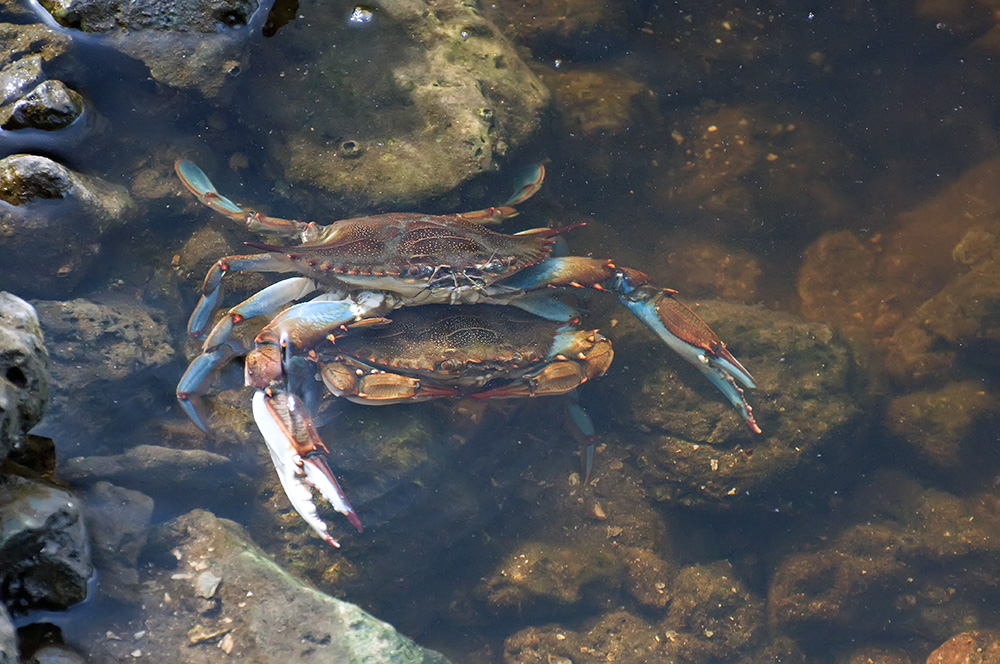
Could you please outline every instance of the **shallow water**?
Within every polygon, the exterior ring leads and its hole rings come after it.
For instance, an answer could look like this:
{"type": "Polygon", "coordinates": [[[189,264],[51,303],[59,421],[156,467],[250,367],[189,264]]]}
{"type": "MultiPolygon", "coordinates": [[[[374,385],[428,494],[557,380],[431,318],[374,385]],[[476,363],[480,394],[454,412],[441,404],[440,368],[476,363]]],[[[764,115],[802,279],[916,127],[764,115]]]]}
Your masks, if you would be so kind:
{"type": "MultiPolygon", "coordinates": [[[[811,11],[776,1],[770,9],[636,2],[595,20],[570,2],[560,23],[520,13],[517,2],[481,8],[512,41],[556,98],[540,132],[499,159],[500,169],[420,204],[428,213],[478,209],[504,198],[521,166],[543,160],[548,174],[544,187],[504,229],[588,222],[568,237],[571,250],[640,269],[690,302],[708,298],[764,307],[741,321],[711,322],[738,358],[766,356],[767,311],[828,325],[834,332],[823,344],[851,350],[837,389],[795,378],[811,410],[831,418],[820,448],[776,472],[781,489],[752,483],[739,503],[661,482],[663,440],[767,455],[712,388],[605,300],[588,297],[581,308],[618,344],[619,356],[606,377],[578,390],[602,443],[593,472],[609,488],[597,505],[643,506],[634,524],[608,516],[608,528],[642,530],[623,546],[654,553],[674,571],[725,560],[766,617],[751,640],[717,652],[705,646],[692,661],[764,661],[763,646],[790,635],[809,661],[846,661],[873,647],[917,663],[962,627],[997,628],[999,607],[993,564],[977,577],[976,561],[996,554],[988,545],[968,544],[957,567],[925,539],[938,526],[917,517],[946,497],[954,511],[990,522],[990,492],[997,478],[996,408],[989,403],[997,377],[996,291],[987,287],[1000,236],[1000,203],[990,165],[998,147],[996,23],[984,6],[922,15],[905,3],[811,11]],[[825,576],[801,572],[801,590],[838,606],[831,617],[777,606],[784,581],[833,552],[882,565],[876,589],[862,584],[820,592],[825,576]],[[688,391],[676,400],[714,404],[716,426],[676,424],[654,410],[674,384],[688,391]],[[912,594],[898,584],[903,572],[864,548],[901,547],[908,533],[932,553],[900,553],[896,561],[922,575],[912,594]],[[866,540],[855,531],[872,524],[899,523],[902,530],[866,540]],[[920,333],[929,340],[910,354],[892,353],[920,333]],[[957,384],[979,386],[980,401],[949,391],[957,384]]],[[[225,195],[279,216],[321,221],[397,209],[390,196],[371,208],[353,208],[354,196],[304,184],[280,161],[293,135],[336,147],[420,127],[392,77],[356,79],[376,61],[388,68],[423,56],[406,29],[381,14],[360,28],[349,21],[354,4],[299,5],[294,18],[265,39],[252,29],[250,61],[234,68],[215,98],[156,83],[143,66],[95,37],[74,36],[70,55],[52,75],[87,98],[90,133],[57,137],[0,132],[0,151],[41,153],[77,171],[129,187],[140,208],[138,219],[105,237],[102,257],[64,297],[151,308],[162,315],[175,358],[94,393],[65,394],[34,432],[54,439],[59,458],[116,454],[142,443],[209,450],[234,458],[242,479],[270,472],[261,444],[237,410],[247,394],[226,392],[237,413],[212,439],[197,433],[176,405],[173,389],[196,345],[183,339],[183,325],[213,256],[200,256],[189,240],[204,229],[220,228],[230,252],[255,237],[193,202],[168,169],[177,157],[197,160],[225,195]],[[81,427],[78,412],[57,410],[69,402],[92,414],[93,422],[81,427]]],[[[519,632],[553,623],[584,636],[599,617],[620,606],[654,626],[659,640],[683,631],[669,606],[646,602],[625,582],[560,604],[542,591],[523,612],[503,604],[484,584],[524,542],[556,542],[566,531],[604,524],[591,495],[567,480],[580,472],[576,442],[561,423],[562,405],[533,404],[489,417],[484,430],[464,431],[438,407],[344,408],[324,434],[337,440],[332,463],[347,478],[370,530],[346,539],[336,557],[290,521],[273,484],[157,495],[156,522],[200,506],[241,523],[278,561],[322,588],[363,606],[457,662],[503,662],[504,641],[519,632]]],[[[128,619],[130,608],[99,600],[64,613],[26,618],[58,625],[71,646],[128,619]]],[[[747,394],[775,451],[801,442],[782,426],[809,415],[782,401],[783,384],[763,384],[747,394]]],[[[239,386],[239,364],[226,366],[218,389],[239,386]]],[[[249,292],[267,281],[234,280],[233,292],[249,292]]],[[[784,375],[746,362],[758,379],[784,375]]],[[[789,341],[776,365],[802,348],[789,341]]],[[[818,326],[802,336],[826,340],[818,326]]]]}

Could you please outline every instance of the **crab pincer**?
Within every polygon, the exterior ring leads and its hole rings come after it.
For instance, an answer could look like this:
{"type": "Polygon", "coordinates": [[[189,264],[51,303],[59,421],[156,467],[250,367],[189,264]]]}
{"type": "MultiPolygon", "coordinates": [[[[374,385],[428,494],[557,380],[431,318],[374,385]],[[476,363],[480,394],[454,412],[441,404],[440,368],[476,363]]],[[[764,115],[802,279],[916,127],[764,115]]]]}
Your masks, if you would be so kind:
{"type": "Polygon", "coordinates": [[[313,490],[317,491],[360,532],[364,530],[357,515],[328,465],[325,456],[327,449],[320,438],[309,412],[294,395],[279,389],[270,388],[256,391],[252,403],[254,419],[263,436],[283,488],[294,508],[318,535],[338,549],[340,545],[329,533],[327,524],[319,517],[313,498],[313,490]]]}

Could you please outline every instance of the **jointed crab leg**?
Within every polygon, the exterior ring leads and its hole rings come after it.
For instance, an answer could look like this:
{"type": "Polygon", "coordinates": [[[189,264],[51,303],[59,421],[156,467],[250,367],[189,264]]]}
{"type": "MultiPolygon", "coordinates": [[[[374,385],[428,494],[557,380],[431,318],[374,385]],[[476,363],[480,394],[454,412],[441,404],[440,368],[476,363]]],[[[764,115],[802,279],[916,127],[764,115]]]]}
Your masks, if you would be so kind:
{"type": "Polygon", "coordinates": [[[179,159],[175,164],[175,171],[184,186],[196,196],[200,202],[214,210],[232,219],[240,221],[250,230],[292,236],[299,235],[303,241],[316,229],[316,224],[311,222],[307,223],[267,216],[252,210],[245,210],[220,194],[206,174],[195,163],[179,159]]]}
{"type": "Polygon", "coordinates": [[[518,214],[514,207],[532,197],[541,187],[545,174],[544,165],[536,164],[521,178],[517,188],[508,200],[500,206],[487,208],[471,212],[467,212],[448,216],[485,225],[499,223],[518,214]]]}
{"type": "Polygon", "coordinates": [[[752,388],[756,387],[753,377],[732,355],[712,329],[684,304],[674,298],[674,291],[658,288],[650,284],[648,276],[636,270],[617,267],[610,262],[581,257],[549,258],[506,279],[493,289],[512,288],[527,291],[545,287],[590,287],[615,293],[623,304],[668,346],[704,374],[726,397],[741,414],[749,427],[756,433],[761,433],[740,386],[752,388]]]}
{"type": "MultiPolygon", "coordinates": [[[[274,382],[284,382],[283,358],[298,348],[311,347],[338,328],[362,320],[375,324],[382,319],[378,317],[393,308],[393,297],[380,292],[362,291],[342,300],[318,299],[291,306],[273,318],[261,331],[255,340],[256,348],[248,356],[246,364],[246,384],[264,389],[274,382]]],[[[203,351],[189,366],[177,385],[177,397],[183,409],[200,429],[208,430],[198,411],[196,394],[211,371],[232,355],[228,340],[232,327],[244,318],[266,314],[314,290],[313,281],[296,276],[274,284],[234,307],[221,319],[206,339],[203,351]]]]}
{"type": "Polygon", "coordinates": [[[228,345],[222,345],[213,352],[201,354],[189,365],[178,384],[176,394],[182,409],[196,426],[207,433],[208,430],[201,413],[202,409],[198,390],[212,370],[234,354],[228,345]]]}
{"type": "MultiPolygon", "coordinates": [[[[195,338],[200,338],[217,308],[221,292],[221,282],[226,273],[230,271],[263,272],[282,272],[288,269],[287,264],[281,261],[279,257],[269,254],[230,256],[219,260],[209,270],[203,283],[201,296],[188,322],[188,334],[195,338]]],[[[252,302],[256,298],[250,298],[247,302],[252,302]]]]}
{"type": "Polygon", "coordinates": [[[316,489],[337,511],[346,516],[360,533],[364,528],[325,460],[326,449],[307,410],[293,394],[274,388],[256,391],[253,398],[253,412],[255,420],[264,438],[284,490],[296,511],[324,540],[337,548],[341,545],[329,534],[327,524],[319,517],[312,495],[312,489],[316,489]]]}

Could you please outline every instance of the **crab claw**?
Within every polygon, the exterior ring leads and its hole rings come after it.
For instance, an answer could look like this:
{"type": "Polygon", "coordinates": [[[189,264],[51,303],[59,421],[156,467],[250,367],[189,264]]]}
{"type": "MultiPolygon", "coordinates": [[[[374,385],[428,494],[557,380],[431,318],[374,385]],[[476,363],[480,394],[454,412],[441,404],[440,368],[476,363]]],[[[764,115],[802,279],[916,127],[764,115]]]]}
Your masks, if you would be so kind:
{"type": "Polygon", "coordinates": [[[229,199],[221,195],[205,173],[193,162],[185,160],[176,160],[175,165],[175,171],[179,178],[186,188],[196,196],[201,203],[222,214],[235,218],[242,218],[245,214],[243,210],[229,199]]]}
{"type": "Polygon", "coordinates": [[[318,491],[337,511],[346,516],[359,532],[364,529],[327,463],[324,455],[326,451],[308,411],[295,395],[273,388],[256,391],[252,401],[254,418],[264,438],[285,493],[295,509],[319,536],[336,548],[341,545],[329,534],[327,525],[319,516],[313,500],[313,490],[318,491]]]}
{"type": "Polygon", "coordinates": [[[699,369],[723,394],[741,414],[750,428],[756,433],[762,433],[752,414],[752,409],[744,397],[743,390],[737,382],[747,388],[756,388],[755,381],[746,369],[740,364],[710,327],[688,307],[673,297],[673,292],[644,285],[619,296],[623,304],[675,352],[699,369]]]}

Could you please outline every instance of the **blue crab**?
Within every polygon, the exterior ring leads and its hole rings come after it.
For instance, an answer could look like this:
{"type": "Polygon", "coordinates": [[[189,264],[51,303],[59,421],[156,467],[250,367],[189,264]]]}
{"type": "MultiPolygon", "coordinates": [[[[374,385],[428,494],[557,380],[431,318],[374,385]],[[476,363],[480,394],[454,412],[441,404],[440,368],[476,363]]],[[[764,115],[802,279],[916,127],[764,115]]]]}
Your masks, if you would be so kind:
{"type": "MultiPolygon", "coordinates": [[[[177,396],[183,409],[200,428],[207,430],[195,399],[209,372],[241,348],[230,338],[233,328],[252,316],[273,316],[257,337],[246,363],[246,382],[259,390],[254,399],[254,415],[266,439],[284,436],[293,449],[276,458],[272,440],[267,440],[277,467],[286,466],[307,484],[284,485],[290,496],[313,485],[344,514],[357,519],[325,464],[315,461],[323,447],[296,393],[295,367],[323,344],[348,331],[386,324],[392,311],[417,305],[509,305],[561,325],[576,320],[575,311],[552,295],[555,288],[588,288],[612,293],[665,344],[701,371],[724,395],[754,432],[760,433],[742,388],[755,388],[754,380],[707,324],[676,298],[673,290],[656,287],[644,273],[596,258],[553,255],[554,238],[577,226],[532,229],[513,234],[498,233],[486,227],[518,214],[513,207],[531,197],[541,185],[545,170],[539,165],[503,206],[456,214],[391,213],[340,220],[326,226],[266,216],[240,207],[221,194],[196,164],[181,160],[174,167],[183,184],[205,205],[255,231],[292,238],[290,246],[247,242],[262,253],[222,257],[209,270],[187,328],[191,336],[204,339],[202,353],[193,360],[177,386],[177,396]],[[228,310],[206,334],[220,300],[223,277],[230,271],[290,273],[297,275],[278,281],[228,310]]],[[[417,399],[431,394],[417,391],[408,398],[417,399]]],[[[292,499],[304,517],[302,500],[292,499]]]]}
{"type": "MultiPolygon", "coordinates": [[[[586,381],[604,374],[614,357],[610,342],[596,330],[587,331],[506,307],[429,305],[394,312],[392,320],[378,319],[331,330],[325,337],[311,338],[309,351],[283,360],[271,342],[259,342],[246,358],[248,381],[256,387],[252,411],[270,452],[282,485],[294,508],[323,539],[338,547],[311,498],[314,488],[360,531],[361,523],[325,460],[326,448],[315,427],[309,405],[318,401],[317,389],[365,405],[383,405],[446,398],[496,399],[567,394],[586,381]],[[283,383],[260,378],[278,372],[284,376],[283,383]]],[[[583,412],[572,408],[570,412],[578,423],[583,412]]],[[[590,421],[579,423],[586,430],[590,421]]]]}

